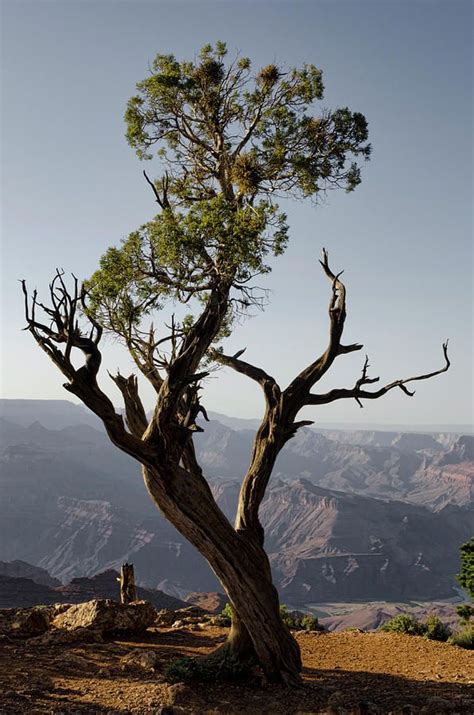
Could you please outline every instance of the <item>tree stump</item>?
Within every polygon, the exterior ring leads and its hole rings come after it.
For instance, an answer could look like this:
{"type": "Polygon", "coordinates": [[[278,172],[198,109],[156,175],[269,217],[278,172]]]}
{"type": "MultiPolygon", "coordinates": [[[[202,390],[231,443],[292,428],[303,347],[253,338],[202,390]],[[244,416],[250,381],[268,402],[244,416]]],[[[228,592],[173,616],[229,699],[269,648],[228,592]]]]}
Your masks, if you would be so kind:
{"type": "Polygon", "coordinates": [[[137,597],[134,574],[134,568],[132,564],[124,563],[121,568],[120,583],[120,588],[121,604],[127,604],[138,599],[137,597]]]}

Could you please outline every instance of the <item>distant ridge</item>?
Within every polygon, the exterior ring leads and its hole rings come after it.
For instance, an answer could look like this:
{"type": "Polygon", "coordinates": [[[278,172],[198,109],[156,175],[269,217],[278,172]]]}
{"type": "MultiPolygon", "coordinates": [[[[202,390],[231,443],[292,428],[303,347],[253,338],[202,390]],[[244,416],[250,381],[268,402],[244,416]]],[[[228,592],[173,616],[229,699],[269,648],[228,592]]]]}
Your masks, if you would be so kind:
{"type": "MultiPolygon", "coordinates": [[[[79,424],[86,424],[96,428],[103,429],[100,420],[82,405],[68,400],[54,399],[30,399],[0,398],[0,417],[23,426],[28,426],[32,423],[31,415],[34,414],[36,420],[49,429],[58,429],[79,424]]],[[[473,434],[474,430],[474,424],[444,424],[440,423],[412,425],[399,423],[389,424],[359,423],[316,422],[312,428],[318,431],[343,431],[400,432],[473,434]]],[[[259,418],[246,418],[232,417],[222,413],[212,411],[208,411],[209,418],[216,421],[234,430],[255,430],[260,424],[259,418]]],[[[116,407],[118,411],[122,411],[120,407],[116,407]]]]}
{"type": "MultiPolygon", "coordinates": [[[[341,423],[337,422],[331,423],[317,421],[312,428],[318,431],[344,431],[397,432],[438,433],[470,434],[474,433],[474,424],[444,424],[440,423],[412,425],[399,423],[387,424],[365,423],[341,423]]],[[[258,428],[260,421],[258,418],[240,418],[232,417],[218,412],[208,411],[209,418],[215,420],[228,427],[235,430],[249,430],[258,428]]]]}

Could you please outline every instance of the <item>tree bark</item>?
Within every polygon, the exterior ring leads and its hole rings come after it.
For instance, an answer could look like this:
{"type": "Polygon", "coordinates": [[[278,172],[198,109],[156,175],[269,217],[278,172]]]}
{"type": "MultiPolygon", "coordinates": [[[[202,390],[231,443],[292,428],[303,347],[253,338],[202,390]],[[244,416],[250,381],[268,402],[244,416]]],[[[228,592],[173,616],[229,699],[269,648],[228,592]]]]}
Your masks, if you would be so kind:
{"type": "Polygon", "coordinates": [[[246,664],[252,660],[260,665],[268,681],[296,685],[300,682],[301,660],[299,646],[280,617],[278,593],[272,582],[270,564],[257,535],[252,532],[240,533],[233,528],[219,508],[206,502],[213,498],[211,493],[207,498],[198,476],[191,480],[188,472],[173,474],[160,466],[157,470],[144,467],[143,472],[146,485],[152,499],[159,509],[181,534],[193,544],[207,560],[226,592],[233,610],[232,626],[226,642],[210,659],[226,658],[246,664]]]}
{"type": "Polygon", "coordinates": [[[135,585],[134,568],[132,564],[124,563],[121,568],[120,585],[121,604],[128,604],[137,599],[136,587],[135,585]]]}

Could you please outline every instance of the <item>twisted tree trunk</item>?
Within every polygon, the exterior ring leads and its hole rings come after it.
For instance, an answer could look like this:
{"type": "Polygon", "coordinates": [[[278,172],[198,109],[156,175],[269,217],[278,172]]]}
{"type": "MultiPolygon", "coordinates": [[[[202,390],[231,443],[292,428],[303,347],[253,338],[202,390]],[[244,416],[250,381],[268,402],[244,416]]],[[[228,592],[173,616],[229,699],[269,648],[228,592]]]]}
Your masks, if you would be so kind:
{"type": "Polygon", "coordinates": [[[159,509],[181,534],[193,544],[206,559],[222,585],[230,601],[233,612],[232,624],[227,641],[211,658],[226,658],[246,664],[253,661],[260,665],[269,681],[297,685],[301,668],[301,659],[298,645],[280,617],[278,593],[272,582],[270,565],[266,554],[258,539],[250,533],[235,531],[215,503],[206,481],[197,474],[190,478],[188,471],[166,472],[163,467],[152,469],[144,467],[143,472],[146,485],[152,499],[159,509]]]}

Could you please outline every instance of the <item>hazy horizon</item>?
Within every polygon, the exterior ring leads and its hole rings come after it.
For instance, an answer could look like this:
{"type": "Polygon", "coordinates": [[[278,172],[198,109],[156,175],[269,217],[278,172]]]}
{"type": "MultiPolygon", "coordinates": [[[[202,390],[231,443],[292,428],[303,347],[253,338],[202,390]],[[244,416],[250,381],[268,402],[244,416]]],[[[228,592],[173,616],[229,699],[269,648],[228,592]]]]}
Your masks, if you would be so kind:
{"type": "MultiPolygon", "coordinates": [[[[455,433],[470,433],[474,431],[474,425],[470,423],[403,423],[396,422],[392,423],[371,423],[370,421],[354,423],[341,421],[332,421],[318,420],[311,427],[317,430],[333,429],[350,430],[356,429],[363,431],[405,431],[437,432],[444,431],[451,431],[455,433]]],[[[18,403],[32,403],[32,408],[37,403],[65,403],[79,408],[99,421],[92,412],[80,402],[65,398],[0,398],[0,419],[2,415],[3,403],[13,402],[18,403]]],[[[230,423],[248,423],[248,429],[254,429],[259,422],[258,416],[244,418],[221,412],[210,410],[208,412],[209,419],[214,419],[218,421],[222,418],[230,423]]],[[[115,404],[116,409],[122,410],[121,405],[115,404]]],[[[14,419],[10,420],[6,419],[15,423],[14,419]]]]}

